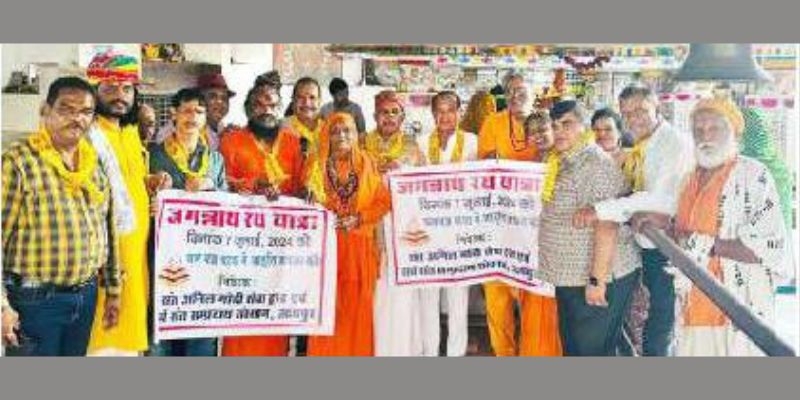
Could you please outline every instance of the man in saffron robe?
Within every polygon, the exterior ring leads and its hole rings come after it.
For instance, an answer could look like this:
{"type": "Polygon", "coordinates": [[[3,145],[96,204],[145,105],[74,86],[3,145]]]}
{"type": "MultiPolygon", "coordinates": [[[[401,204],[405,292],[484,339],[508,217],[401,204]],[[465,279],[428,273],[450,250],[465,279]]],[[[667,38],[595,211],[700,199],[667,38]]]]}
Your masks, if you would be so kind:
{"type": "MultiPolygon", "coordinates": [[[[556,303],[555,299],[519,290],[500,282],[488,282],[483,285],[486,302],[487,321],[493,350],[496,356],[556,356],[561,354],[556,303]],[[520,303],[520,339],[518,345],[515,335],[515,321],[513,307],[515,299],[520,303]]],[[[522,161],[533,161],[538,159],[538,150],[533,140],[527,138],[524,131],[525,111],[528,95],[523,76],[512,72],[504,80],[504,86],[508,103],[508,109],[488,116],[481,127],[478,145],[478,156],[483,159],[506,159],[522,161]]]]}
{"type": "MultiPolygon", "coordinates": [[[[302,161],[299,137],[283,130],[279,130],[278,115],[280,104],[280,77],[277,72],[272,71],[257,78],[254,87],[249,91],[245,103],[245,110],[249,121],[246,127],[234,130],[223,136],[220,146],[220,150],[225,160],[229,183],[232,190],[244,194],[262,194],[273,200],[279,195],[295,195],[301,188],[302,161]]],[[[286,356],[288,352],[288,335],[271,335],[269,336],[253,336],[229,337],[224,339],[222,352],[223,356],[286,356]]]]}

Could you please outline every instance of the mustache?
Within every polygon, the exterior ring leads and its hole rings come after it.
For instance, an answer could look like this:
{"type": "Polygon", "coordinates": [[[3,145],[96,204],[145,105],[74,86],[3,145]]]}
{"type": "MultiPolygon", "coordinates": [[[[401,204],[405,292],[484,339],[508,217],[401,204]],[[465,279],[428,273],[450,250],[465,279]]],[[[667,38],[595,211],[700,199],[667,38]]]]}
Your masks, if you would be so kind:
{"type": "Polygon", "coordinates": [[[695,156],[696,156],[698,165],[704,168],[712,168],[721,165],[736,154],[738,149],[736,141],[732,138],[727,138],[729,139],[718,142],[708,141],[696,144],[695,156]]]}
{"type": "Polygon", "coordinates": [[[97,111],[99,114],[107,116],[122,117],[127,114],[132,112],[133,108],[133,104],[127,102],[123,100],[118,99],[106,103],[98,102],[97,107],[97,111]],[[120,114],[120,113],[111,109],[115,106],[113,105],[120,105],[125,107],[125,111],[124,114],[120,114]]]}
{"type": "Polygon", "coordinates": [[[268,113],[260,115],[253,116],[249,121],[263,126],[269,128],[273,128],[278,126],[280,122],[277,116],[273,114],[268,113]]]}
{"type": "Polygon", "coordinates": [[[704,142],[697,144],[697,146],[698,150],[707,152],[710,151],[715,151],[722,147],[720,144],[711,142],[704,142]]]}
{"type": "Polygon", "coordinates": [[[128,108],[132,107],[132,103],[126,101],[121,99],[117,99],[107,103],[103,106],[109,108],[115,106],[119,106],[123,107],[128,108]]]}
{"type": "Polygon", "coordinates": [[[71,129],[86,130],[88,126],[89,125],[82,124],[77,122],[73,122],[64,126],[64,129],[71,129]]]}
{"type": "Polygon", "coordinates": [[[274,139],[277,135],[279,130],[279,126],[277,123],[277,119],[274,123],[270,122],[266,123],[260,120],[249,120],[248,123],[248,127],[257,137],[265,139],[270,140],[274,139]]]}

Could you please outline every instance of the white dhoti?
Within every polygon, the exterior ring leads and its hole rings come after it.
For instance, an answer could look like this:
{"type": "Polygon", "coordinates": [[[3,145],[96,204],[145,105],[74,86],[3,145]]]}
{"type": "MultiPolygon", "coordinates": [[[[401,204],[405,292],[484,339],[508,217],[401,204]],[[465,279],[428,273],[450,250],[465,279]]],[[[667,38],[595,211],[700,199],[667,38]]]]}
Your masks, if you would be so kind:
{"type": "Polygon", "coordinates": [[[460,286],[443,288],[427,288],[421,289],[421,330],[424,356],[439,356],[441,295],[444,291],[444,301],[448,318],[447,357],[465,356],[467,350],[468,340],[468,318],[469,286],[460,286]]]}
{"type": "Polygon", "coordinates": [[[422,344],[420,330],[420,293],[421,289],[392,286],[385,268],[376,286],[374,313],[375,356],[422,356],[422,344]]]}
{"type": "Polygon", "coordinates": [[[732,327],[727,326],[719,327],[705,327],[694,326],[682,328],[678,339],[677,356],[723,357],[732,356],[740,357],[757,356],[764,356],[765,354],[751,341],[742,332],[735,332],[732,327]]]}

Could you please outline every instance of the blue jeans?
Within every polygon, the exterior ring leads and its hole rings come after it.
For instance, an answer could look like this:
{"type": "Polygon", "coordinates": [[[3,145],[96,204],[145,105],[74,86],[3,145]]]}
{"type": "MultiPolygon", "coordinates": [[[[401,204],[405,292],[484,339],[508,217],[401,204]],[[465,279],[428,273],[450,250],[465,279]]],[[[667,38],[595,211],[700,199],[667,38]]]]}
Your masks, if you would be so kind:
{"type": "Polygon", "coordinates": [[[152,344],[148,355],[152,356],[167,357],[213,357],[217,356],[217,338],[200,338],[198,339],[189,339],[167,340],[152,344]]]}
{"type": "Polygon", "coordinates": [[[148,327],[151,345],[147,352],[147,356],[162,357],[213,357],[217,356],[217,338],[211,338],[166,340],[156,343],[152,340],[154,333],[153,319],[154,307],[153,302],[155,298],[155,256],[154,243],[155,223],[151,218],[150,231],[150,239],[148,243],[148,258],[152,267],[150,269],[150,302],[148,305],[148,327]]]}
{"type": "Polygon", "coordinates": [[[643,281],[649,292],[650,300],[648,314],[643,333],[643,356],[670,356],[673,352],[676,298],[674,284],[674,276],[665,271],[669,259],[656,249],[642,249],[642,256],[644,276],[643,281]]]}
{"type": "Polygon", "coordinates": [[[83,285],[67,288],[48,285],[35,288],[27,288],[15,285],[6,276],[5,284],[10,304],[18,313],[20,318],[19,347],[6,347],[6,356],[85,356],[87,349],[94,317],[97,298],[97,283],[95,277],[83,285]]]}
{"type": "Polygon", "coordinates": [[[630,306],[634,287],[638,282],[640,272],[637,270],[609,283],[606,288],[607,307],[591,306],[586,303],[585,294],[585,286],[575,287],[556,287],[556,299],[558,304],[559,328],[565,356],[616,356],[617,348],[621,334],[623,320],[630,306]]]}

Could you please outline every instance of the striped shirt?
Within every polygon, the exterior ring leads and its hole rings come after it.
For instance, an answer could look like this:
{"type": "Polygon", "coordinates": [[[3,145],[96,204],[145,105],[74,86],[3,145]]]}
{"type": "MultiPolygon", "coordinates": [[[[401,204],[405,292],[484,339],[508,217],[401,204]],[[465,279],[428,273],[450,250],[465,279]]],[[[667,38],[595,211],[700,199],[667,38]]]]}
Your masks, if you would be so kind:
{"type": "MultiPolygon", "coordinates": [[[[584,149],[562,161],[562,165],[556,180],[554,197],[550,204],[544,205],[541,215],[539,234],[539,263],[538,278],[562,287],[586,286],[593,263],[594,228],[581,229],[573,228],[572,217],[577,210],[607,199],[614,198],[627,192],[622,172],[610,157],[594,144],[590,144],[584,149]]],[[[623,277],[641,267],[639,252],[629,227],[620,224],[615,253],[608,271],[608,281],[623,277]]]]}
{"type": "Polygon", "coordinates": [[[118,252],[109,183],[103,171],[98,165],[93,176],[93,181],[104,194],[105,201],[99,205],[92,204],[84,190],[77,194],[69,190],[54,168],[47,164],[29,144],[26,139],[12,145],[2,156],[2,234],[3,274],[15,274],[22,279],[23,284],[42,285],[73,286],[87,282],[100,272],[102,284],[109,294],[118,294],[120,290],[120,275],[117,256],[118,252]]]}

